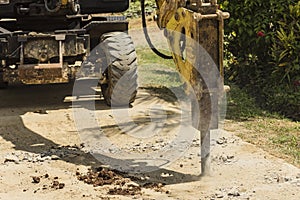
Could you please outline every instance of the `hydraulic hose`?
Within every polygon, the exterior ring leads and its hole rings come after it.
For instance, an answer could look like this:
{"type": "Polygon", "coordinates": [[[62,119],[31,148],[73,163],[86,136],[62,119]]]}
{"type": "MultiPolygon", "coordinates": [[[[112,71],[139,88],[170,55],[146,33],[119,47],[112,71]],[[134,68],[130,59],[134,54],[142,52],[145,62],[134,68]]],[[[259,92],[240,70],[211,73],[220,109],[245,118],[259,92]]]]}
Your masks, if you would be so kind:
{"type": "Polygon", "coordinates": [[[60,0],[59,1],[56,6],[55,8],[51,9],[48,7],[48,0],[44,0],[45,7],[47,11],[52,13],[57,12],[59,11],[62,5],[62,1],[60,0]]]}
{"type": "Polygon", "coordinates": [[[152,43],[147,30],[146,18],[145,9],[145,0],[141,0],[141,5],[142,19],[143,33],[144,31],[145,38],[149,46],[154,53],[159,56],[165,59],[172,59],[172,56],[167,55],[161,52],[156,48],[155,47],[152,43]]]}

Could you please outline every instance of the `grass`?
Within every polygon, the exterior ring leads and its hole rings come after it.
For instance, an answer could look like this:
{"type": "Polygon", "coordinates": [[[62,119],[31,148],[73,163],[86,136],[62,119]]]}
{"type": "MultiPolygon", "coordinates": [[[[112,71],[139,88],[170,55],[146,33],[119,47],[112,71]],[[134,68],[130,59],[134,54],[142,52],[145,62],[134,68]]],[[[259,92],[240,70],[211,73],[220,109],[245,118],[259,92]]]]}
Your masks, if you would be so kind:
{"type": "MultiPolygon", "coordinates": [[[[290,163],[300,167],[300,123],[285,118],[275,113],[270,113],[261,108],[256,105],[254,98],[251,97],[243,90],[232,84],[227,99],[227,110],[225,128],[227,130],[234,133],[245,141],[249,142],[263,149],[273,155],[284,159],[290,163]]],[[[172,60],[165,60],[152,53],[150,49],[144,48],[137,48],[137,52],[139,61],[139,77],[142,87],[152,88],[154,92],[158,92],[162,95],[171,95],[166,91],[169,89],[180,88],[183,83],[180,78],[180,74],[176,70],[175,65],[172,60]]]]}
{"type": "Polygon", "coordinates": [[[180,75],[177,71],[174,64],[173,60],[169,60],[161,58],[152,52],[150,48],[137,48],[137,51],[139,67],[138,71],[139,73],[139,80],[140,84],[139,85],[143,87],[158,87],[173,88],[180,87],[183,83],[181,80],[180,75]]]}
{"type": "Polygon", "coordinates": [[[244,91],[235,86],[232,86],[228,99],[227,114],[227,122],[225,125],[225,129],[235,133],[244,140],[258,146],[273,155],[282,158],[291,163],[299,167],[300,165],[300,123],[296,122],[274,113],[270,113],[257,106],[254,99],[252,98],[244,91]]]}

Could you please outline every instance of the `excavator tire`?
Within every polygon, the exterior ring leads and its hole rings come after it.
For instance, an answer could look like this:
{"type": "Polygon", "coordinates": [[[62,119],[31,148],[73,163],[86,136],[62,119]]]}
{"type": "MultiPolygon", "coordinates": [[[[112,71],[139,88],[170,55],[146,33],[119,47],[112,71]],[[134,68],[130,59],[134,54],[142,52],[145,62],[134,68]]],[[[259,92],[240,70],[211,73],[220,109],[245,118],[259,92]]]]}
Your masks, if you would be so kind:
{"type": "Polygon", "coordinates": [[[108,106],[127,106],[134,102],[137,92],[138,85],[137,82],[137,57],[134,45],[131,38],[127,33],[123,32],[112,32],[101,35],[101,46],[106,58],[104,74],[108,82],[104,84],[100,84],[103,96],[108,106]]]}

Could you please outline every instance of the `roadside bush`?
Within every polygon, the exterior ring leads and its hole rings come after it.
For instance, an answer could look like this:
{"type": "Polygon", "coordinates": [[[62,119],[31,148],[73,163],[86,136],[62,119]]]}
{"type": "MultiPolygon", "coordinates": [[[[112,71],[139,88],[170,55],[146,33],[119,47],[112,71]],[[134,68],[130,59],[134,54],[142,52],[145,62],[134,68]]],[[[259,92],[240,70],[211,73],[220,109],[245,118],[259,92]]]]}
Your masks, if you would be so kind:
{"type": "MultiPolygon", "coordinates": [[[[130,2],[129,9],[123,13],[126,17],[131,18],[136,18],[141,17],[142,12],[141,11],[141,1],[139,0],[131,0],[130,2]]],[[[145,0],[145,11],[146,15],[150,15],[155,11],[156,5],[155,1],[153,0],[145,0]]]]}
{"type": "Polygon", "coordinates": [[[276,38],[271,49],[272,51],[271,53],[273,64],[278,67],[274,71],[274,75],[284,75],[280,81],[286,79],[290,84],[293,79],[295,81],[300,80],[300,37],[300,1],[294,6],[289,5],[289,11],[283,20],[278,22],[279,24],[279,28],[276,32],[276,38]]]}
{"type": "Polygon", "coordinates": [[[296,120],[300,120],[300,42],[300,1],[296,0],[271,0],[267,1],[261,0],[225,0],[221,2],[221,8],[226,11],[230,12],[231,16],[230,19],[225,21],[225,44],[227,63],[227,68],[226,79],[236,84],[245,89],[256,98],[257,102],[266,109],[284,114],[296,120]]]}

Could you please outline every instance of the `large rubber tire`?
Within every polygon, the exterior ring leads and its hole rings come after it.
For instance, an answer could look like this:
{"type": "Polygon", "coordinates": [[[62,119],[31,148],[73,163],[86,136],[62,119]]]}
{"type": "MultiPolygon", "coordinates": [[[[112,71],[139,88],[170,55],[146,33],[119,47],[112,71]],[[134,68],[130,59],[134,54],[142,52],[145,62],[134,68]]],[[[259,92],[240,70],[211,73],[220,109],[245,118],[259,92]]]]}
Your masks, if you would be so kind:
{"type": "Polygon", "coordinates": [[[137,92],[138,85],[137,80],[137,58],[134,45],[131,38],[127,33],[121,32],[112,32],[101,35],[101,47],[106,57],[105,72],[104,76],[106,76],[107,84],[101,84],[102,93],[106,102],[110,106],[127,106],[134,102],[137,92]]]}

